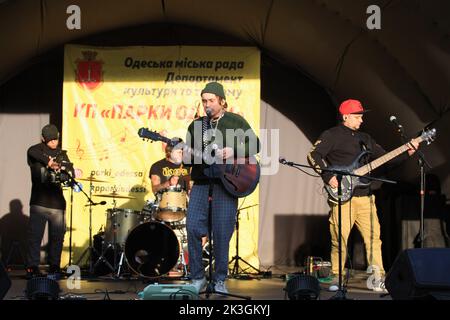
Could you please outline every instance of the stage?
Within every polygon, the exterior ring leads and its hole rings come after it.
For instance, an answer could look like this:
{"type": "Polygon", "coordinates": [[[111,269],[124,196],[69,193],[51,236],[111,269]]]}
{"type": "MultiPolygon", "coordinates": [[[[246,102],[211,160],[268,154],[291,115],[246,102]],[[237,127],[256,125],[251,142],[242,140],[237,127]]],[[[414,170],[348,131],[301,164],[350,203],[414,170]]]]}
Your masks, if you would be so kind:
{"type": "MultiPolygon", "coordinates": [[[[68,289],[68,279],[64,278],[58,281],[61,290],[60,298],[68,300],[72,299],[83,300],[140,300],[138,293],[151,284],[148,279],[130,278],[116,279],[107,276],[97,277],[87,277],[81,276],[80,289],[68,289]]],[[[299,268],[278,266],[280,267],[270,267],[271,277],[267,274],[264,276],[253,276],[237,278],[232,278],[227,281],[227,287],[230,293],[236,295],[250,297],[251,300],[289,300],[283,289],[286,287],[286,275],[292,274],[299,271],[299,268]]],[[[392,300],[389,295],[367,289],[366,280],[368,275],[364,271],[358,270],[352,270],[350,279],[347,286],[347,298],[357,300],[392,300]]],[[[24,270],[12,270],[9,274],[12,284],[10,289],[3,300],[26,300],[25,291],[27,283],[24,270]]],[[[321,283],[320,284],[321,289],[317,300],[328,300],[333,297],[337,293],[328,291],[329,283],[321,283]]],[[[161,278],[152,280],[161,284],[177,284],[190,283],[186,280],[161,278]]],[[[241,300],[236,297],[225,297],[218,294],[213,294],[209,296],[209,300],[241,300]]],[[[205,294],[202,294],[196,298],[203,300],[207,299],[205,294]]]]}

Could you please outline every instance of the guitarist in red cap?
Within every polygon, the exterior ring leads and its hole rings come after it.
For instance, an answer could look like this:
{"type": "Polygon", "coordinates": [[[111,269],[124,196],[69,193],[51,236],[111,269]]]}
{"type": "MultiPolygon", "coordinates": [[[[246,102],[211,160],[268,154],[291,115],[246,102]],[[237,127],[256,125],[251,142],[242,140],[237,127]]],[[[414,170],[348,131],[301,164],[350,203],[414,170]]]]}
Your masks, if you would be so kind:
{"type": "MultiPolygon", "coordinates": [[[[364,109],[360,101],[350,99],[341,103],[339,110],[342,122],[336,126],[323,132],[315,143],[307,157],[308,161],[321,176],[326,186],[336,189],[339,185],[336,177],[333,173],[320,170],[330,167],[351,165],[363,151],[369,151],[369,159],[360,158],[362,166],[368,160],[376,159],[387,153],[369,134],[359,131],[360,127],[363,122],[363,116],[368,110],[364,109]]],[[[356,225],[364,240],[368,266],[372,266],[382,278],[385,272],[383,267],[380,234],[380,226],[375,205],[375,198],[369,185],[354,189],[353,196],[347,201],[343,203],[341,208],[342,220],[342,269],[345,265],[347,240],[353,226],[356,225]]],[[[335,277],[333,282],[338,282],[339,267],[338,236],[338,209],[336,201],[329,201],[331,209],[329,219],[331,238],[331,255],[332,271],[335,277]]],[[[407,152],[410,156],[414,153],[418,146],[418,142],[412,140],[410,147],[407,152]]],[[[376,285],[371,288],[375,291],[384,291],[384,281],[378,281],[376,285]]],[[[339,289],[334,283],[330,287],[331,292],[339,289]]],[[[402,161],[400,156],[395,163],[402,161]]]]}

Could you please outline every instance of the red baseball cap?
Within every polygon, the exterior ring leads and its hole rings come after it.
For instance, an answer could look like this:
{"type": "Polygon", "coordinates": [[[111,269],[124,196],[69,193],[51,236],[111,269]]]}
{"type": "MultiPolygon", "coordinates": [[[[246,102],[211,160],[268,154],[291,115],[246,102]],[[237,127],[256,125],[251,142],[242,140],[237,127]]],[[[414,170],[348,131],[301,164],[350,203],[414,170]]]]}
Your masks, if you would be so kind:
{"type": "Polygon", "coordinates": [[[369,111],[364,109],[360,101],[358,100],[353,99],[349,99],[342,102],[339,108],[339,111],[341,115],[350,114],[361,114],[366,112],[369,111]]]}

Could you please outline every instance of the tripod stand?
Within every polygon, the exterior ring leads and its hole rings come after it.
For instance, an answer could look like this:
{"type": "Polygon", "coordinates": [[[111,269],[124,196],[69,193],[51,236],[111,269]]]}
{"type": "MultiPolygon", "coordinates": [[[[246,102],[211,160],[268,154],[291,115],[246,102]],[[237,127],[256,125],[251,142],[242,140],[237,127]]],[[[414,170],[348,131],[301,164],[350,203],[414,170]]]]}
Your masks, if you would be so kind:
{"type": "Polygon", "coordinates": [[[248,300],[252,299],[250,297],[237,295],[223,292],[218,292],[215,290],[215,286],[213,282],[212,271],[213,266],[212,263],[212,257],[214,253],[215,255],[214,248],[214,244],[212,240],[211,242],[212,236],[212,204],[213,200],[214,180],[213,181],[214,173],[214,167],[213,165],[209,167],[209,172],[208,176],[209,178],[208,201],[208,239],[210,239],[211,248],[209,256],[209,277],[207,286],[205,291],[198,293],[201,294],[205,294],[208,300],[210,295],[215,293],[224,296],[228,296],[248,300]]]}
{"type": "MultiPolygon", "coordinates": [[[[239,261],[241,261],[254,270],[260,275],[261,271],[253,266],[249,263],[239,256],[239,215],[241,210],[247,209],[258,205],[256,204],[254,205],[248,206],[237,210],[236,225],[236,254],[229,263],[230,264],[234,262],[233,268],[231,269],[230,274],[231,275],[238,278],[240,276],[240,272],[239,261]]],[[[242,273],[247,274],[243,269],[241,267],[242,273]]]]}
{"type": "MultiPolygon", "coordinates": [[[[111,193],[113,208],[108,210],[108,215],[105,230],[105,237],[103,242],[102,240],[101,253],[98,257],[93,265],[93,271],[97,274],[98,267],[101,268],[100,263],[104,264],[111,272],[106,273],[111,273],[113,278],[119,278],[121,273],[124,260],[123,238],[119,235],[121,222],[118,217],[119,213],[116,208],[117,201],[116,203],[115,196],[119,197],[119,194],[111,193]],[[120,259],[118,262],[119,252],[120,254],[120,259]],[[111,262],[107,260],[112,258],[111,262]],[[112,251],[112,257],[111,256],[111,249],[112,251]]],[[[109,195],[96,195],[105,197],[109,195]]]]}

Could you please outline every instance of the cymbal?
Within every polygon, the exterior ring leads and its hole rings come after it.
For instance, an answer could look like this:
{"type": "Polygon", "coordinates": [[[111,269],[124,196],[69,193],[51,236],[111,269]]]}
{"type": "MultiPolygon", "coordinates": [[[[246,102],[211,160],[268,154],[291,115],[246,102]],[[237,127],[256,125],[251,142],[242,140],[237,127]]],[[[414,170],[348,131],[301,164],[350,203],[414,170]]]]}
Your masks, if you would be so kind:
{"type": "Polygon", "coordinates": [[[104,194],[95,194],[92,196],[103,197],[109,198],[124,199],[136,199],[136,197],[123,195],[118,194],[113,192],[114,193],[104,194]]]}
{"type": "Polygon", "coordinates": [[[99,182],[103,182],[105,183],[110,181],[108,181],[102,180],[91,177],[87,177],[89,178],[79,178],[78,180],[86,181],[99,182]]]}

